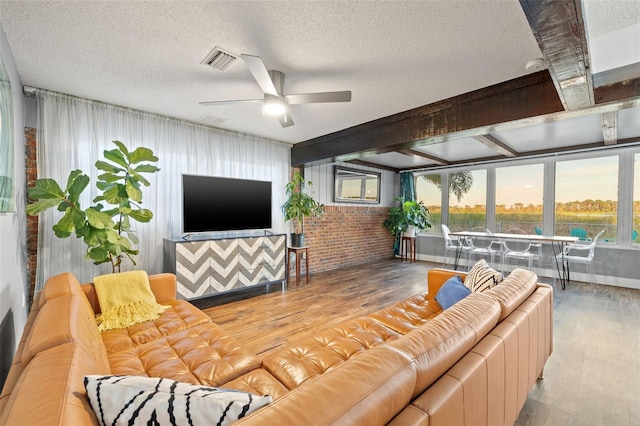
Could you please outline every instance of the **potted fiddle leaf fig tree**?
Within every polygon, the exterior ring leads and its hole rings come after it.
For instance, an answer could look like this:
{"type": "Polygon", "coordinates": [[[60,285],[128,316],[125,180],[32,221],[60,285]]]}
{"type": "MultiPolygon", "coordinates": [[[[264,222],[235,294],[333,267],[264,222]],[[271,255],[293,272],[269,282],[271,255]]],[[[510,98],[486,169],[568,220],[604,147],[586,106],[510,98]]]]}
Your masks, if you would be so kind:
{"type": "Polygon", "coordinates": [[[293,231],[291,235],[291,244],[295,247],[304,247],[304,221],[305,217],[320,217],[324,212],[324,205],[315,200],[313,197],[305,192],[305,185],[310,188],[312,184],[311,180],[306,182],[300,172],[296,172],[290,182],[285,185],[287,200],[281,207],[285,217],[285,221],[292,221],[293,231]]]}
{"type": "Polygon", "coordinates": [[[389,212],[389,216],[383,223],[385,227],[392,235],[396,236],[402,233],[406,236],[415,237],[417,229],[421,230],[432,227],[429,221],[428,210],[421,201],[419,202],[409,200],[405,201],[401,196],[395,200],[400,204],[391,208],[389,212]]]}
{"type": "Polygon", "coordinates": [[[113,272],[120,272],[123,256],[127,257],[136,265],[135,258],[139,251],[134,247],[139,240],[131,228],[131,220],[143,223],[149,222],[154,215],[150,210],[142,207],[142,186],[149,186],[150,182],[143,175],[158,172],[159,168],[153,165],[158,159],[149,148],[140,147],[130,152],[121,141],[113,141],[117,148],[104,151],[105,161],[100,160],[95,163],[96,168],[102,172],[97,178],[96,186],[102,193],[93,199],[93,206],[82,208],[79,200],[82,193],[88,186],[90,179],[82,170],[71,170],[65,186],[61,187],[54,179],[38,179],[34,187],[28,190],[29,199],[36,200],[28,205],[26,210],[29,215],[37,215],[53,207],[64,213],[61,219],[52,228],[58,238],[69,238],[74,232],[77,238],[82,238],[87,247],[86,258],[92,260],[96,265],[109,262],[113,272]]]}

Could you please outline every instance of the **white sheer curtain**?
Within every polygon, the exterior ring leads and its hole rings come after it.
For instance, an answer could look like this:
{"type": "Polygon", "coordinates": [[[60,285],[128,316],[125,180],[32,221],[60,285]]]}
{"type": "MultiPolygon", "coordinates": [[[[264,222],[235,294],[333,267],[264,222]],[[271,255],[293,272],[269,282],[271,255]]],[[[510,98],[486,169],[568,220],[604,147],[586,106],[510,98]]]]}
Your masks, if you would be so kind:
{"type": "MultiPolygon", "coordinates": [[[[80,169],[90,176],[92,182],[81,200],[82,206],[86,208],[97,194],[95,184],[98,173],[94,165],[97,160],[103,159],[103,150],[116,148],[112,140],[121,140],[130,150],[142,146],[151,148],[159,159],[160,172],[148,176],[152,186],[143,188],[143,204],[155,214],[150,223],[142,224],[133,223],[140,241],[136,267],[127,260],[123,261],[123,270],[142,269],[150,273],[163,272],[163,238],[180,237],[182,229],[182,173],[272,181],[272,231],[278,233],[286,230],[280,207],[285,201],[284,187],[290,176],[290,145],[262,138],[215,129],[183,121],[47,91],[39,90],[37,94],[38,104],[38,176],[52,178],[64,186],[70,170],[80,169]]],[[[49,276],[70,271],[82,282],[90,282],[94,276],[111,272],[110,263],[96,266],[84,257],[86,247],[83,241],[75,238],[59,239],[53,234],[52,227],[62,214],[52,209],[40,215],[39,226],[37,290],[49,276]]]]}

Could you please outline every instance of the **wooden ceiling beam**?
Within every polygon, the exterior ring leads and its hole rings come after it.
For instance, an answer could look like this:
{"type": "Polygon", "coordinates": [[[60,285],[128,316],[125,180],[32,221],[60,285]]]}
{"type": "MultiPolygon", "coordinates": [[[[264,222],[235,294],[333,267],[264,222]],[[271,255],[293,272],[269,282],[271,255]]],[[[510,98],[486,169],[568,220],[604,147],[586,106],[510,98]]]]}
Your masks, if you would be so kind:
{"type": "Polygon", "coordinates": [[[520,127],[579,116],[594,112],[594,108],[601,107],[603,111],[634,107],[640,98],[640,79],[626,76],[630,79],[594,88],[591,72],[582,5],[582,0],[519,0],[549,69],[526,75],[522,77],[376,120],[296,144],[291,149],[291,161],[293,166],[313,165],[336,161],[366,160],[367,156],[389,152],[400,152],[419,147],[467,137],[476,137],[511,126],[520,127]]]}
{"type": "Polygon", "coordinates": [[[521,6],[541,50],[559,96],[566,110],[570,111],[593,106],[595,101],[586,34],[586,26],[584,21],[581,0],[520,0],[521,6]]]}
{"type": "Polygon", "coordinates": [[[420,151],[411,149],[401,150],[397,151],[397,152],[405,155],[428,160],[436,164],[441,166],[450,164],[449,162],[438,157],[427,154],[420,151]]]}
{"type": "MultiPolygon", "coordinates": [[[[550,154],[565,153],[588,150],[597,150],[603,148],[603,144],[598,142],[594,143],[555,148],[520,152],[517,158],[528,158],[532,157],[545,156],[550,154]]],[[[476,158],[472,160],[462,160],[451,162],[449,166],[463,166],[472,163],[476,165],[487,162],[504,161],[504,157],[500,156],[492,156],[490,157],[476,158]]],[[[640,137],[630,138],[616,141],[618,145],[635,144],[640,144],[640,137]]],[[[431,169],[439,169],[443,166],[437,166],[424,166],[419,168],[409,169],[403,169],[399,171],[410,170],[428,171],[431,169]]]]}
{"type": "Polygon", "coordinates": [[[362,160],[361,160],[355,159],[357,160],[353,160],[347,161],[348,163],[368,167],[384,170],[390,171],[395,173],[399,173],[400,169],[393,167],[379,164],[362,160]]]}
{"type": "Polygon", "coordinates": [[[347,161],[368,155],[409,149],[446,140],[448,134],[497,125],[501,123],[558,112],[564,110],[548,72],[545,70],[431,104],[416,108],[296,144],[291,149],[292,166],[319,164],[338,160],[347,161]]]}
{"type": "Polygon", "coordinates": [[[640,97],[640,78],[633,79],[630,79],[595,88],[595,100],[597,105],[613,102],[618,102],[623,100],[636,98],[640,97]]]}
{"type": "Polygon", "coordinates": [[[517,156],[519,153],[508,146],[498,139],[489,134],[476,136],[474,138],[488,147],[507,157],[511,157],[512,158],[517,156]]]}

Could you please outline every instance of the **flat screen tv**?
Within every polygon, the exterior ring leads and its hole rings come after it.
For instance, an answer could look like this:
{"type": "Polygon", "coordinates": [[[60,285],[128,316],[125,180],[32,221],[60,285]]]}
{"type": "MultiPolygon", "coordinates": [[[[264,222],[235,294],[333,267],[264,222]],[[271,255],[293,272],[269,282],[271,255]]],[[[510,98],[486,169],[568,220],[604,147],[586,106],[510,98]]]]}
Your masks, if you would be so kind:
{"type": "Polygon", "coordinates": [[[272,182],[264,181],[182,174],[183,200],[183,234],[207,232],[256,229],[270,229],[272,225],[271,209],[272,199],[272,182]]]}

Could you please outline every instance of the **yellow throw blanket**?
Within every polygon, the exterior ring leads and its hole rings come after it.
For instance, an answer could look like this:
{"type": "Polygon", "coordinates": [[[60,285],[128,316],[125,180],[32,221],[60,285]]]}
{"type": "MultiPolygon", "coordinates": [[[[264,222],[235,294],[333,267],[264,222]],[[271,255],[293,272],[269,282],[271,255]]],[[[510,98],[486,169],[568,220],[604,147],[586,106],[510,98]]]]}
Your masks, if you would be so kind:
{"type": "Polygon", "coordinates": [[[99,330],[103,331],[116,328],[126,328],[134,324],[157,319],[162,312],[169,307],[157,303],[151,290],[146,272],[142,271],[130,271],[99,276],[94,278],[94,284],[102,313],[95,316],[99,330]]]}

